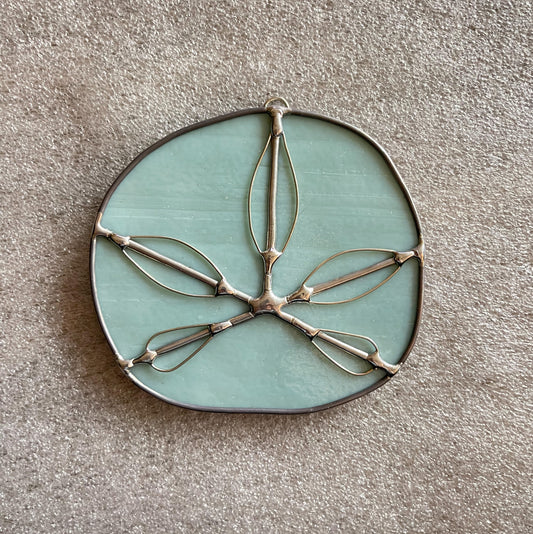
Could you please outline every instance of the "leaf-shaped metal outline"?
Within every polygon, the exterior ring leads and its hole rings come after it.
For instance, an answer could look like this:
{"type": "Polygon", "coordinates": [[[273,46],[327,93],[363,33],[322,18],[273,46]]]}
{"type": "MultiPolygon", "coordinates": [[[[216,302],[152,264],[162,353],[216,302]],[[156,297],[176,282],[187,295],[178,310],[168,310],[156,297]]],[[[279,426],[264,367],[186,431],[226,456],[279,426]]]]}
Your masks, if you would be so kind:
{"type": "MultiPolygon", "coordinates": [[[[316,335],[311,341],[312,343],[322,354],[325,357],[332,363],[338,367],[345,372],[353,376],[364,376],[376,370],[376,367],[371,367],[366,371],[362,372],[358,372],[352,371],[344,366],[338,362],[316,343],[316,335]]],[[[328,329],[320,329],[321,332],[342,335],[367,340],[378,352],[378,348],[375,342],[370,338],[366,336],[351,333],[340,331],[328,329]]]]}
{"type": "MultiPolygon", "coordinates": [[[[213,338],[212,331],[203,336],[206,337],[205,341],[180,363],[169,369],[160,368],[153,363],[158,359],[158,358],[175,350],[179,350],[179,347],[157,354],[151,361],[150,365],[156,370],[162,372],[172,372],[181,367],[189,361],[205,347],[213,338]]],[[[191,325],[164,330],[156,333],[151,336],[145,346],[145,351],[150,352],[150,343],[159,336],[170,332],[203,327],[209,330],[209,324],[197,324],[195,325],[191,325]]]]}
{"type": "MultiPolygon", "coordinates": [[[[414,345],[420,328],[422,304],[424,293],[424,244],[419,217],[411,196],[406,187],[395,165],[383,147],[370,136],[358,128],[343,121],[317,113],[290,108],[291,115],[322,121],[345,129],[358,136],[370,144],[384,160],[408,205],[418,238],[419,258],[419,270],[418,274],[416,315],[408,343],[398,363],[402,363],[406,360],[414,345]]],[[[382,386],[391,378],[387,375],[365,388],[354,393],[327,403],[309,407],[292,409],[207,406],[187,403],[170,398],[150,387],[132,373],[128,373],[128,377],[139,387],[163,401],[185,408],[200,411],[230,413],[265,413],[286,414],[309,413],[327,409],[351,401],[367,394],[382,386]]],[[[249,115],[265,115],[265,107],[256,107],[236,111],[196,123],[171,133],[141,152],[119,175],[107,191],[100,206],[94,229],[105,212],[106,207],[118,187],[134,168],[150,154],[168,142],[180,136],[205,127],[249,115]]],[[[120,353],[107,327],[99,301],[95,275],[96,249],[96,235],[93,230],[90,256],[91,290],[98,319],[108,343],[115,355],[120,358],[120,353]]]]}
{"type": "MultiPolygon", "coordinates": [[[[363,293],[354,297],[347,299],[331,301],[319,301],[309,300],[310,303],[317,305],[330,305],[341,304],[354,301],[364,297],[373,292],[390,280],[393,276],[397,274],[401,267],[402,266],[392,262],[389,266],[397,265],[392,273],[379,283],[363,293]]],[[[357,252],[377,252],[390,253],[392,256],[391,260],[397,252],[389,249],[371,248],[359,248],[357,249],[350,249],[339,252],[322,261],[304,280],[301,285],[305,286],[309,279],[322,267],[334,259],[345,254],[357,252]]],[[[356,279],[355,277],[353,280],[348,280],[347,283],[356,279]]]]}
{"type": "MultiPolygon", "coordinates": [[[[216,293],[203,295],[199,294],[190,293],[178,290],[164,284],[151,275],[136,261],[132,257],[128,252],[126,246],[122,250],[123,254],[127,257],[129,261],[147,277],[156,284],[174,293],[186,296],[198,298],[212,298],[216,296],[216,293]]],[[[168,240],[176,242],[187,247],[197,254],[209,263],[217,273],[222,280],[224,277],[220,271],[212,261],[203,253],[200,250],[186,242],[172,237],[151,235],[132,235],[130,239],[155,239],[168,240]]],[[[138,252],[134,252],[137,254],[144,255],[138,252]]],[[[158,261],[152,259],[150,261],[158,261]]]]}
{"type": "MultiPolygon", "coordinates": [[[[258,172],[265,155],[272,141],[272,135],[269,135],[267,141],[255,167],[249,187],[248,192],[247,206],[249,230],[253,242],[258,252],[262,252],[255,235],[252,219],[252,194],[255,181],[258,172]]],[[[292,225],[291,226],[286,240],[283,246],[280,250],[281,253],[284,253],[291,239],[296,226],[299,213],[299,189],[296,174],[290,153],[288,148],[285,134],[283,133],[281,136],[289,164],[294,188],[295,198],[295,208],[292,225]]]]}

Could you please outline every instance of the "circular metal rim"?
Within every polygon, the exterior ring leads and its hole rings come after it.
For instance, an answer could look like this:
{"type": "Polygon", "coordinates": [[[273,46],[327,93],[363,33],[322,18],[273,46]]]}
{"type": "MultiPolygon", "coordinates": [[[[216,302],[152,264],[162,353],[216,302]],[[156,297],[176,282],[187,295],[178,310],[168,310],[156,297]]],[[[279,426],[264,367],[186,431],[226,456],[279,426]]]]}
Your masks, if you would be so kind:
{"type": "MultiPolygon", "coordinates": [[[[387,375],[365,389],[332,402],[306,408],[288,409],[263,408],[211,407],[177,402],[161,394],[144,384],[131,373],[123,372],[139,388],[161,400],[170,404],[195,411],[219,413],[283,414],[300,414],[311,413],[328,409],[349,402],[365,395],[382,386],[393,377],[387,375]]],[[[112,195],[118,186],[139,163],[152,152],[168,142],[184,134],[207,126],[247,115],[268,113],[264,107],[259,107],[240,110],[196,123],[173,132],[158,141],[143,151],[121,172],[107,191],[97,213],[103,213],[112,195]]],[[[347,129],[360,136],[371,144],[380,154],[384,159],[401,189],[406,199],[415,222],[419,243],[423,242],[420,220],[412,199],[395,165],[388,154],[382,146],[370,136],[358,128],[343,121],[316,113],[290,109],[287,114],[322,120],[347,129]]],[[[105,324],[97,297],[97,290],[95,284],[95,223],[91,239],[90,262],[91,291],[95,308],[100,325],[108,343],[114,354],[118,354],[111,336],[105,324]]],[[[407,359],[416,341],[419,331],[422,312],[424,272],[424,263],[422,259],[419,263],[419,279],[416,317],[408,346],[398,362],[400,365],[407,359]]]]}

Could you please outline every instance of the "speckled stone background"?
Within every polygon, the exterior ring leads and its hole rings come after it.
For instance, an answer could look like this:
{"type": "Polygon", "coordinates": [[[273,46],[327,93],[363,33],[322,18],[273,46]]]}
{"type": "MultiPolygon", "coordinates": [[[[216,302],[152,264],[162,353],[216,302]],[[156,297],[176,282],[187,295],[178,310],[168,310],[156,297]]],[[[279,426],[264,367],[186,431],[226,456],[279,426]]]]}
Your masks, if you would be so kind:
{"type": "Polygon", "coordinates": [[[531,3],[500,1],[229,1],[6,1],[1,2],[0,126],[1,242],[1,407],[0,530],[4,532],[470,532],[531,532],[531,376],[532,302],[531,3]],[[162,403],[140,390],[122,376],[100,331],[90,296],[88,265],[89,239],[97,207],[114,178],[138,152],[166,134],[198,120],[261,104],[271,95],[285,95],[295,107],[321,112],[359,126],[380,141],[396,162],[418,206],[428,247],[425,311],[419,341],[401,373],[391,383],[361,399],[332,410],[305,416],[222,415],[191,412],[162,403]]]}

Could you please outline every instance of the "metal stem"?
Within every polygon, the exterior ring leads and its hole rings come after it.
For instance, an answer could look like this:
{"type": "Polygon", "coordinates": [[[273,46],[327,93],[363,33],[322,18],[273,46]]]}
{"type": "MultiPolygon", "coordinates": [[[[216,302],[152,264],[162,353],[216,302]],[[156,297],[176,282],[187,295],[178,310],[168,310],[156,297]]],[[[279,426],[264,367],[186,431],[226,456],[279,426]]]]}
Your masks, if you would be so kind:
{"type": "Polygon", "coordinates": [[[311,288],[313,294],[317,294],[362,277],[393,265],[397,265],[394,258],[388,258],[370,266],[337,278],[333,280],[317,284],[311,288]]]}
{"type": "Polygon", "coordinates": [[[273,136],[271,144],[271,168],[269,192],[268,217],[267,240],[267,244],[266,246],[267,250],[275,250],[276,236],[276,205],[277,187],[278,169],[279,147],[279,143],[280,139],[279,136],[273,136]]]}

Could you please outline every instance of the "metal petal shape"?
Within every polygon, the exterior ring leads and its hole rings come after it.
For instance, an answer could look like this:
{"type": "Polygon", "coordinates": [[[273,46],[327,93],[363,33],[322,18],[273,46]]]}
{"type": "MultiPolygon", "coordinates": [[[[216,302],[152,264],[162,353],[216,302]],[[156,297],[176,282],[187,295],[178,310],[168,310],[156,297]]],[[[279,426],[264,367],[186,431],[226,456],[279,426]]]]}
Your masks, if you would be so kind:
{"type": "Polygon", "coordinates": [[[159,332],[152,336],[147,344],[145,353],[140,357],[136,363],[144,362],[149,363],[158,371],[165,372],[171,372],[181,367],[202,350],[212,338],[213,335],[208,325],[192,325],[167,330],[159,332]]]}
{"type": "MultiPolygon", "coordinates": [[[[290,180],[276,180],[273,203],[282,214],[278,214],[276,223],[284,235],[282,243],[278,248],[282,254],[285,250],[293,234],[298,216],[299,208],[299,197],[298,184],[293,164],[284,133],[280,137],[282,141],[284,156],[278,157],[276,148],[275,162],[269,165],[279,165],[284,170],[283,174],[290,174],[290,180]]],[[[268,240],[262,245],[258,242],[254,228],[259,228],[258,235],[268,235],[268,215],[266,208],[269,203],[270,185],[268,173],[263,171],[263,161],[269,149],[273,150],[273,137],[269,136],[257,163],[249,185],[248,198],[248,218],[250,234],[256,248],[260,252],[268,249],[268,240]]],[[[268,168],[272,173],[272,168],[268,168]]]]}
{"type": "Polygon", "coordinates": [[[394,276],[402,265],[397,262],[397,253],[391,250],[383,249],[352,249],[335,254],[320,263],[306,278],[300,288],[291,295],[290,299],[294,301],[303,300],[318,304],[336,304],[353,301],[363,297],[379,288],[394,276]]]}
{"type": "Polygon", "coordinates": [[[127,258],[146,276],[152,281],[170,291],[187,296],[198,297],[214,297],[216,293],[216,288],[223,277],[219,270],[209,258],[193,246],[185,242],[174,238],[158,236],[131,236],[127,245],[123,247],[123,251],[127,258]]]}
{"type": "Polygon", "coordinates": [[[312,341],[313,345],[331,362],[345,372],[353,376],[363,376],[372,372],[375,368],[366,359],[361,357],[364,353],[371,354],[378,351],[377,346],[373,340],[368,337],[360,335],[330,330],[321,330],[321,333],[325,333],[329,335],[322,337],[319,335],[315,336],[312,341]],[[361,353],[359,357],[348,351],[350,347],[361,353]],[[334,345],[324,337],[340,343],[334,345]],[[346,343],[343,337],[349,338],[346,343]],[[335,337],[330,335],[335,333],[335,337]],[[345,344],[345,348],[341,347],[345,344]]]}

